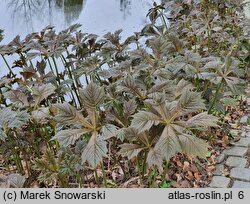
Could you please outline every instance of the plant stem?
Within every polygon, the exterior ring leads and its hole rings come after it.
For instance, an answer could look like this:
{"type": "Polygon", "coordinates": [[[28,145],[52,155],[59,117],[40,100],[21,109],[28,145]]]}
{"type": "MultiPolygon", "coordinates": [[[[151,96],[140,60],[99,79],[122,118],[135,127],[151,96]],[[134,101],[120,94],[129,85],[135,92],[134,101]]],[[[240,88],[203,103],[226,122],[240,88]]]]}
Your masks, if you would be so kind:
{"type": "Polygon", "coordinates": [[[1,54],[1,55],[3,59],[11,74],[14,76],[14,74],[12,70],[11,69],[11,68],[8,63],[5,57],[3,57],[5,56],[1,54]]]}
{"type": "Polygon", "coordinates": [[[59,73],[56,61],[54,57],[55,56],[52,56],[52,60],[56,71],[56,73],[58,80],[59,86],[60,84],[60,80],[59,73]]]}
{"type": "Polygon", "coordinates": [[[83,185],[83,181],[82,180],[80,170],[78,173],[77,171],[77,176],[79,183],[79,184],[82,189],[83,185]]]}
{"type": "Polygon", "coordinates": [[[11,137],[12,136],[8,136],[9,141],[13,144],[12,145],[13,149],[12,147],[11,149],[13,156],[14,159],[19,173],[22,174],[24,174],[24,169],[22,165],[21,159],[17,151],[16,150],[16,146],[15,148],[14,142],[11,137]]]}
{"type": "Polygon", "coordinates": [[[98,188],[100,188],[100,183],[97,171],[97,169],[96,167],[94,171],[95,175],[95,178],[98,188]]]}
{"type": "MultiPolygon", "coordinates": [[[[72,70],[70,70],[70,67],[66,66],[66,62],[67,62],[64,56],[62,54],[61,56],[62,58],[65,63],[65,67],[66,67],[69,73],[69,77],[72,79],[73,83],[72,85],[76,96],[79,104],[81,106],[79,107],[83,107],[81,105],[80,95],[79,97],[79,91],[78,87],[79,87],[77,79],[73,71],[73,66],[72,64],[71,66],[72,70]],[[73,72],[73,75],[72,73],[73,72]]],[[[67,50],[67,52],[69,56],[69,52],[67,50]]]]}
{"type": "Polygon", "coordinates": [[[167,25],[163,12],[161,12],[161,16],[160,17],[167,31],[168,28],[167,25]]]}
{"type": "Polygon", "coordinates": [[[164,179],[165,181],[166,177],[166,176],[168,168],[168,163],[166,161],[166,164],[164,166],[164,170],[162,175],[162,179],[164,179]]]}
{"type": "MultiPolygon", "coordinates": [[[[76,85],[78,88],[81,87],[78,81],[76,76],[75,75],[73,71],[74,69],[74,67],[71,63],[71,69],[73,70],[71,70],[73,74],[75,81],[76,85]]],[[[69,57],[70,53],[69,52],[66,48],[66,52],[69,57]]],[[[70,59],[69,60],[72,64],[72,60],[70,59]]]]}
{"type": "Polygon", "coordinates": [[[68,188],[69,186],[68,180],[66,176],[62,175],[59,174],[58,177],[60,183],[62,188],[68,188]]]}
{"type": "Polygon", "coordinates": [[[143,163],[142,170],[142,180],[144,180],[144,177],[146,169],[147,164],[146,163],[148,152],[145,152],[143,163]]]}
{"type": "Polygon", "coordinates": [[[32,60],[29,60],[31,66],[34,67],[33,62],[32,64],[32,60]]]}
{"type": "Polygon", "coordinates": [[[150,186],[148,187],[153,188],[155,187],[155,182],[157,174],[157,172],[156,167],[154,167],[151,172],[152,175],[153,173],[153,175],[150,179],[150,186]]]}
{"type": "Polygon", "coordinates": [[[141,174],[140,165],[139,159],[138,156],[136,160],[138,172],[139,178],[141,185],[143,183],[141,174]]]}
{"type": "Polygon", "coordinates": [[[223,83],[223,78],[221,81],[217,86],[214,98],[211,105],[210,106],[209,111],[208,109],[208,114],[210,114],[215,104],[215,103],[217,100],[220,89],[221,90],[223,83]]]}
{"type": "Polygon", "coordinates": [[[51,72],[54,74],[54,73],[51,62],[50,61],[50,60],[48,56],[47,60],[49,64],[51,72]]]}
{"type": "Polygon", "coordinates": [[[104,167],[103,162],[101,162],[101,167],[103,175],[103,179],[105,188],[107,188],[107,182],[106,173],[104,167]]]}
{"type": "Polygon", "coordinates": [[[75,97],[73,93],[73,92],[74,89],[75,94],[77,94],[75,86],[73,77],[72,76],[71,69],[70,71],[69,67],[66,66],[66,60],[63,55],[60,55],[61,60],[64,66],[68,71],[69,74],[68,75],[71,80],[72,80],[73,84],[72,83],[73,88],[73,90],[69,87],[69,85],[67,85],[70,90],[71,96],[74,103],[77,108],[77,103],[75,99],[75,97]]]}

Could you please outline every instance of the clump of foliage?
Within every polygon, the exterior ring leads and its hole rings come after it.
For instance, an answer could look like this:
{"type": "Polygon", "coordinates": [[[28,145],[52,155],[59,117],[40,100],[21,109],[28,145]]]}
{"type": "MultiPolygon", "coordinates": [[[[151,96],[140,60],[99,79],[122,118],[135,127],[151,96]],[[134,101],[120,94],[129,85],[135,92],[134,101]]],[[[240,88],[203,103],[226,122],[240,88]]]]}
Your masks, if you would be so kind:
{"type": "MultiPolygon", "coordinates": [[[[76,24],[63,31],[56,33],[53,27],[47,27],[39,32],[29,34],[23,41],[18,36],[8,44],[0,46],[0,52],[10,72],[1,78],[0,85],[0,153],[6,155],[4,163],[8,169],[14,164],[19,173],[27,176],[30,183],[37,179],[45,186],[56,185],[67,188],[74,181],[82,187],[91,186],[91,182],[107,187],[115,186],[109,173],[112,167],[128,168],[146,186],[154,187],[156,178],[160,176],[164,181],[170,159],[178,153],[182,153],[192,157],[207,158],[209,144],[205,138],[200,138],[201,133],[207,131],[207,138],[218,125],[218,119],[212,114],[223,114],[227,106],[232,105],[245,86],[249,75],[249,30],[245,22],[241,6],[234,5],[234,1],[219,2],[211,1],[188,2],[190,1],[167,1],[150,9],[148,15],[151,22],[140,33],[136,33],[125,40],[121,41],[121,30],[107,34],[101,39],[96,35],[78,32],[80,25],[76,24]],[[4,56],[17,55],[16,61],[10,66],[4,56]],[[144,175],[149,175],[147,180],[144,175]]],[[[124,169],[125,179],[129,176],[124,169]]]]}

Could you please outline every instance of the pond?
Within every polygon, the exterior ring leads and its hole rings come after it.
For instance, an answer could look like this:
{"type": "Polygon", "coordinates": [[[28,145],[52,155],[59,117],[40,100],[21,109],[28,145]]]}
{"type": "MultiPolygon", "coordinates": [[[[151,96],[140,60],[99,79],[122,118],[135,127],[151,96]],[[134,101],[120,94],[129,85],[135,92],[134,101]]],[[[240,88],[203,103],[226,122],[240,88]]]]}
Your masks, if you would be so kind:
{"type": "MultiPolygon", "coordinates": [[[[48,25],[54,25],[57,31],[60,31],[73,24],[78,23],[82,24],[82,32],[94,33],[101,36],[108,32],[112,32],[119,29],[123,29],[122,37],[127,37],[135,32],[140,31],[149,21],[146,16],[154,1],[154,0],[0,0],[0,29],[4,29],[4,38],[1,44],[5,44],[11,41],[15,36],[20,35],[22,38],[29,33],[39,31],[48,25]]],[[[8,72],[2,59],[0,59],[0,76],[8,72]]],[[[249,7],[246,7],[245,12],[249,18],[249,7]]],[[[155,2],[160,3],[162,0],[155,0],[155,2]]]]}
{"type": "MultiPolygon", "coordinates": [[[[73,24],[78,23],[82,24],[81,31],[89,33],[93,33],[101,36],[108,32],[112,32],[119,29],[123,29],[122,37],[127,37],[140,30],[149,22],[146,16],[148,11],[152,6],[154,0],[0,0],[0,29],[4,29],[4,38],[1,44],[7,44],[16,36],[20,34],[21,38],[32,32],[40,31],[41,30],[48,25],[54,25],[57,31],[60,31],[73,24]]],[[[2,59],[0,59],[0,77],[7,73],[7,69],[2,59]]],[[[155,2],[161,2],[159,0],[155,2]]]]}
{"type": "Polygon", "coordinates": [[[5,38],[1,43],[6,43],[13,39],[17,35],[25,36],[27,34],[32,32],[39,31],[48,25],[55,25],[57,32],[75,23],[79,23],[82,24],[82,31],[102,35],[110,31],[114,31],[122,28],[124,31],[122,36],[128,36],[141,29],[147,22],[146,14],[153,3],[153,0],[0,0],[0,29],[4,29],[5,38]]]}

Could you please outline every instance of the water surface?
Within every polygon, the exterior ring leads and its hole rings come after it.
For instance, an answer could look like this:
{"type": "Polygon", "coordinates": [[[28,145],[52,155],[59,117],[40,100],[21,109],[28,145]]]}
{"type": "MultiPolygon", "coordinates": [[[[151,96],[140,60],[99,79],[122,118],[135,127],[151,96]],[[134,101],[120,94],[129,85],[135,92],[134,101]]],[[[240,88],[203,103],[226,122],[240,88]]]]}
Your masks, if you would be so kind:
{"type": "MultiPolygon", "coordinates": [[[[56,30],[60,31],[75,23],[79,23],[82,24],[81,32],[93,33],[101,36],[108,32],[112,32],[119,29],[123,29],[122,37],[126,37],[131,35],[135,32],[140,31],[148,22],[146,15],[148,11],[152,6],[154,0],[0,0],[0,29],[4,29],[4,38],[1,44],[8,44],[15,36],[20,35],[22,40],[28,33],[39,31],[49,25],[55,26],[56,30]]],[[[2,76],[8,72],[6,67],[2,59],[0,59],[0,76],[2,76]]],[[[13,61],[14,57],[7,57],[8,61],[13,61]]],[[[159,0],[155,2],[161,2],[159,0]]]]}
{"type": "Polygon", "coordinates": [[[31,32],[39,31],[48,25],[54,25],[58,31],[62,30],[72,24],[77,23],[82,24],[82,31],[102,35],[110,31],[114,31],[122,28],[124,31],[122,36],[127,36],[133,34],[133,32],[138,31],[147,23],[146,15],[154,0],[0,0],[0,29],[4,29],[5,37],[2,43],[6,43],[13,39],[17,35],[21,35],[22,37],[31,32]]]}

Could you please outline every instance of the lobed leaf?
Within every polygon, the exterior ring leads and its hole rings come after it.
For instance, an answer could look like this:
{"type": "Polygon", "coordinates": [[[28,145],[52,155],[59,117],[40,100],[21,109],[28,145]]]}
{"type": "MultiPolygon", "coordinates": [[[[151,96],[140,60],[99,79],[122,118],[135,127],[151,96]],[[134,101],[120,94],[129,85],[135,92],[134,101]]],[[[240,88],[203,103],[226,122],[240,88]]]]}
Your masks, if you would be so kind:
{"type": "Polygon", "coordinates": [[[116,136],[118,132],[118,127],[112,124],[107,124],[103,126],[101,130],[102,134],[101,137],[105,140],[109,139],[116,136]]]}
{"type": "Polygon", "coordinates": [[[133,119],[131,123],[131,127],[133,127],[140,131],[141,132],[146,131],[144,130],[148,130],[154,125],[158,125],[160,120],[159,116],[158,116],[153,113],[144,111],[141,111],[137,113],[133,116],[133,119]]]}
{"type": "Polygon", "coordinates": [[[62,130],[55,135],[52,139],[52,140],[57,139],[58,139],[60,145],[63,146],[68,146],[74,144],[75,144],[75,143],[82,135],[90,132],[92,130],[86,129],[69,129],[67,130],[62,130]]]}
{"type": "Polygon", "coordinates": [[[39,105],[42,101],[54,93],[56,89],[52,84],[44,84],[40,85],[36,85],[32,90],[33,90],[33,95],[35,102],[35,106],[39,105]]]}
{"type": "Polygon", "coordinates": [[[91,84],[87,85],[86,89],[83,90],[82,88],[80,91],[80,96],[82,100],[85,107],[91,110],[95,109],[104,99],[105,97],[105,93],[103,88],[102,87],[98,87],[96,84],[92,83],[89,83],[91,84]]]}
{"type": "Polygon", "coordinates": [[[159,152],[166,160],[167,161],[169,161],[171,157],[173,157],[177,152],[181,152],[181,146],[177,135],[173,128],[170,126],[166,127],[165,127],[155,147],[155,150],[159,152]]]}
{"type": "Polygon", "coordinates": [[[96,168],[100,163],[103,159],[104,156],[105,158],[108,150],[107,148],[107,144],[106,141],[102,140],[100,137],[96,137],[94,134],[90,139],[90,140],[87,145],[83,152],[81,158],[82,158],[82,162],[83,164],[86,160],[93,168],[96,168]]]}
{"type": "Polygon", "coordinates": [[[210,127],[208,126],[214,127],[219,126],[217,125],[218,119],[218,118],[212,115],[210,115],[206,112],[201,112],[203,113],[200,113],[194,116],[187,121],[186,124],[187,127],[192,127],[197,126],[210,127]]]}
{"type": "Polygon", "coordinates": [[[160,166],[162,165],[163,161],[162,154],[156,150],[154,149],[150,149],[150,151],[149,151],[147,156],[147,160],[146,160],[149,167],[153,166],[154,165],[161,167],[160,166]]]}
{"type": "Polygon", "coordinates": [[[203,140],[200,139],[195,136],[188,134],[183,134],[179,136],[179,139],[182,151],[188,155],[193,156],[198,156],[204,158],[206,158],[206,156],[208,153],[208,147],[207,143],[203,140]]]}
{"type": "Polygon", "coordinates": [[[54,106],[57,108],[58,112],[55,118],[58,122],[58,123],[63,124],[78,124],[83,125],[83,126],[88,128],[92,128],[92,125],[84,118],[82,114],[79,113],[75,107],[67,103],[64,103],[60,104],[55,104],[54,106]]]}
{"type": "Polygon", "coordinates": [[[179,102],[179,107],[181,108],[181,112],[185,114],[195,112],[206,109],[205,105],[201,97],[200,93],[193,92],[188,90],[183,90],[183,91],[180,97],[179,102]]]}
{"type": "Polygon", "coordinates": [[[6,92],[3,94],[5,98],[10,100],[14,105],[18,107],[29,106],[28,97],[22,92],[18,90],[12,90],[7,92],[6,92]]]}
{"type": "Polygon", "coordinates": [[[120,148],[121,148],[119,152],[120,155],[121,153],[121,156],[126,157],[130,160],[131,159],[137,156],[143,149],[140,145],[136,144],[133,144],[125,143],[121,145],[120,144],[120,148]]]}

